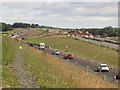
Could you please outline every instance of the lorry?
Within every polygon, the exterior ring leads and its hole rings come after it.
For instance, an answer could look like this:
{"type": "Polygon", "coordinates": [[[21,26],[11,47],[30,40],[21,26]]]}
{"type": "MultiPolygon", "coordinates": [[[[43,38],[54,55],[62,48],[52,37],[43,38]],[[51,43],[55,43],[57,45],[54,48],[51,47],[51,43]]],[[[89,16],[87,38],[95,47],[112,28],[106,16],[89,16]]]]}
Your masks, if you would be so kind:
{"type": "Polygon", "coordinates": [[[45,49],[45,43],[40,43],[40,49],[43,50],[45,49]]]}

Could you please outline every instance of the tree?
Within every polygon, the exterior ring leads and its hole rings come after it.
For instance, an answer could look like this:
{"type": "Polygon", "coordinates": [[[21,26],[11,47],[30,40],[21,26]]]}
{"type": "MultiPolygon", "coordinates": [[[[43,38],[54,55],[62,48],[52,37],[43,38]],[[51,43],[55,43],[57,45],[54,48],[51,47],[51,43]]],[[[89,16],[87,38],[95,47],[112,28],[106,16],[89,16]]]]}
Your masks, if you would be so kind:
{"type": "Polygon", "coordinates": [[[31,24],[31,28],[39,28],[39,25],[37,24],[31,24]]]}
{"type": "Polygon", "coordinates": [[[17,23],[17,22],[13,24],[12,27],[15,28],[30,28],[30,24],[28,23],[17,23]]]}
{"type": "Polygon", "coordinates": [[[0,31],[7,31],[12,30],[12,26],[10,24],[2,23],[4,22],[0,23],[0,31]]]}

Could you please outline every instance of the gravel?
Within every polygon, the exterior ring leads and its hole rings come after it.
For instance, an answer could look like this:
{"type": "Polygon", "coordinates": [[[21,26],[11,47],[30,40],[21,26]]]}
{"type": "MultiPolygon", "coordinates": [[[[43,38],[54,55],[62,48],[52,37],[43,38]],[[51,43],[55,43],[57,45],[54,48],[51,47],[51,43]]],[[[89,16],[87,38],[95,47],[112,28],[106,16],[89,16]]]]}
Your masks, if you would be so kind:
{"type": "Polygon", "coordinates": [[[17,51],[14,62],[13,63],[13,70],[15,74],[18,79],[20,86],[19,84],[19,88],[40,88],[36,86],[35,83],[35,79],[26,68],[25,63],[22,57],[21,56],[22,50],[18,51],[17,51]]]}

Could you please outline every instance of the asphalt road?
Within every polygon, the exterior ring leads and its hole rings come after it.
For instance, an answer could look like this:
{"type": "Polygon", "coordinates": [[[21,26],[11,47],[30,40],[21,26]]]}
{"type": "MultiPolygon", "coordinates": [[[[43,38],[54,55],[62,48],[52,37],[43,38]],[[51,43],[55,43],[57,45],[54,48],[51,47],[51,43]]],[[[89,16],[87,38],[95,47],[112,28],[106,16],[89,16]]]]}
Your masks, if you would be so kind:
{"type": "MultiPolygon", "coordinates": [[[[81,58],[75,57],[72,59],[64,59],[65,53],[64,52],[60,52],[60,54],[58,55],[54,55],[56,54],[53,55],[54,50],[55,49],[52,49],[47,47],[42,51],[49,53],[49,54],[55,56],[57,58],[65,60],[69,63],[74,64],[83,68],[84,70],[88,70],[88,71],[98,75],[102,77],[105,77],[105,79],[109,80],[109,81],[117,83],[119,81],[117,80],[113,81],[113,77],[117,75],[118,74],[118,70],[116,69],[110,69],[110,71],[108,72],[101,72],[101,73],[100,75],[98,71],[97,73],[97,68],[99,65],[99,64],[92,62],[87,61],[89,60],[84,60],[81,58]],[[89,68],[87,69],[87,66],[89,66],[89,68]]],[[[39,50],[39,45],[37,44],[31,44],[31,46],[39,50]]],[[[29,45],[28,42],[27,44],[29,45]]]]}
{"type": "Polygon", "coordinates": [[[74,37],[77,38],[80,40],[92,43],[99,45],[100,45],[111,48],[118,50],[118,45],[110,43],[104,42],[105,41],[102,42],[94,40],[82,38],[83,37],[74,37]]]}

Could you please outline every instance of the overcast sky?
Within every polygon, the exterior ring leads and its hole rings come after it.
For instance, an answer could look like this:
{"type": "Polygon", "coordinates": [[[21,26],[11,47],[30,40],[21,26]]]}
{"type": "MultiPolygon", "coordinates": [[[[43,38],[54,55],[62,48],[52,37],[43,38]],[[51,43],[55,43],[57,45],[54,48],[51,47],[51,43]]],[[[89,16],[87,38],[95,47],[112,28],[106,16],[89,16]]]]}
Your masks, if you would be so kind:
{"type": "MultiPolygon", "coordinates": [[[[32,23],[36,23],[40,25],[54,26],[59,27],[67,27],[74,28],[93,27],[103,27],[110,26],[117,27],[118,25],[118,2],[4,2],[4,0],[1,1],[3,1],[2,4],[0,4],[2,7],[2,17],[0,17],[0,21],[13,24],[15,22],[23,22],[32,23]]],[[[53,1],[55,0],[51,0],[53,1]]]]}

